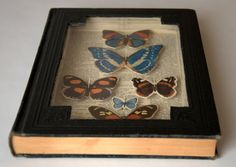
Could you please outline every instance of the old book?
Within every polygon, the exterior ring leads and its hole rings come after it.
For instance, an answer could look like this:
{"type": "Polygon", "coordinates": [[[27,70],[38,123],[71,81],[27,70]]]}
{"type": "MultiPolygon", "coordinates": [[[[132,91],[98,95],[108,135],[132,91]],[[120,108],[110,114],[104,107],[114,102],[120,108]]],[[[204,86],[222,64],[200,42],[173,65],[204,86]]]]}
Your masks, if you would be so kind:
{"type": "Polygon", "coordinates": [[[209,77],[195,11],[188,9],[51,9],[43,36],[22,103],[10,136],[10,145],[14,155],[34,157],[72,156],[143,157],[180,157],[203,158],[215,158],[217,143],[220,137],[220,130],[209,77]]]}

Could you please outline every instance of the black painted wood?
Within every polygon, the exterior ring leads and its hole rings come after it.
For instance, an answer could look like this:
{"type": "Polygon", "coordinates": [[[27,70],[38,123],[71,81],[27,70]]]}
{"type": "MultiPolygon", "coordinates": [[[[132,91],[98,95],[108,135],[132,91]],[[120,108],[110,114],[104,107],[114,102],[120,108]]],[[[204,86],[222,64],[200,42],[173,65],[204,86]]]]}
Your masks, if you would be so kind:
{"type": "Polygon", "coordinates": [[[206,138],[214,138],[220,134],[220,130],[215,106],[210,82],[197,19],[195,11],[188,9],[51,9],[38,52],[34,64],[28,84],[12,131],[19,134],[25,134],[31,136],[86,136],[123,136],[132,137],[136,136],[141,137],[165,137],[206,138]],[[181,38],[181,44],[183,56],[189,107],[171,107],[171,120],[74,120],[70,120],[71,106],[54,107],[50,106],[50,101],[57,72],[62,55],[64,43],[68,26],[73,23],[82,22],[86,22],[86,18],[92,16],[119,17],[160,17],[163,24],[174,24],[179,26],[181,38]]]}

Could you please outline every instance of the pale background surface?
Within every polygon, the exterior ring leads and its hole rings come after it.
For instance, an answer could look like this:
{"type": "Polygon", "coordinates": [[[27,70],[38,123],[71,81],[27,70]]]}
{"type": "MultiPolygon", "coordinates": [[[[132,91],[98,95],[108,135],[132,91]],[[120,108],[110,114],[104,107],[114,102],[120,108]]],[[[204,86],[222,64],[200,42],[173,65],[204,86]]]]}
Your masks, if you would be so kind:
{"type": "Polygon", "coordinates": [[[0,167],[12,167],[16,166],[29,167],[41,167],[50,166],[54,167],[85,166],[107,166],[112,167],[129,166],[140,167],[145,166],[166,167],[171,166],[192,167],[231,166],[235,166],[236,160],[236,120],[236,107],[235,103],[236,95],[235,87],[236,83],[236,57],[235,53],[236,25],[235,21],[236,13],[236,1],[204,0],[193,1],[185,0],[159,0],[137,0],[133,1],[97,0],[71,1],[73,0],[49,1],[42,0],[40,1],[27,0],[18,1],[2,0],[0,3],[0,52],[1,50],[0,58],[1,62],[0,69],[1,82],[0,83],[0,99],[1,103],[0,108],[0,167]],[[164,8],[191,8],[197,11],[200,28],[207,61],[217,108],[223,135],[219,150],[221,157],[214,161],[208,160],[159,159],[142,159],[88,158],[58,158],[44,159],[40,158],[36,159],[16,158],[11,155],[8,145],[8,135],[12,126],[24,92],[30,73],[44,28],[49,9],[53,7],[91,7],[95,8],[104,7],[132,7],[137,8],[141,7],[164,8]]]}

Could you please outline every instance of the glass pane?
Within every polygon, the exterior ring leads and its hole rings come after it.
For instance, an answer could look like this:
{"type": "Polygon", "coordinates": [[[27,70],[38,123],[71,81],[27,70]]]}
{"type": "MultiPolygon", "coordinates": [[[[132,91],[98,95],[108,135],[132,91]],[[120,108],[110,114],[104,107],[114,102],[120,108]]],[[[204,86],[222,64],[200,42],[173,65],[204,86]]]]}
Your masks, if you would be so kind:
{"type": "Polygon", "coordinates": [[[68,30],[62,58],[60,64],[51,101],[51,106],[72,106],[72,110],[71,119],[170,119],[170,106],[176,106],[181,107],[188,106],[187,96],[185,84],[185,77],[182,56],[179,30],[177,25],[171,25],[161,24],[160,18],[123,18],[89,17],[84,24],[77,24],[69,26],[68,30]]]}

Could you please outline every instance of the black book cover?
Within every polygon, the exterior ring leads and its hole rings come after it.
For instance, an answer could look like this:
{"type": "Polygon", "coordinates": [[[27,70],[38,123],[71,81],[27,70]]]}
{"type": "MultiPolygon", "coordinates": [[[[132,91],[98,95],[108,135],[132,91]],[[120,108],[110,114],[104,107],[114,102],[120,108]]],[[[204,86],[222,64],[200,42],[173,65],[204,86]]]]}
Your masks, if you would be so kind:
{"type": "MultiPolygon", "coordinates": [[[[217,139],[220,135],[220,131],[219,124],[206,62],[199,29],[195,11],[188,9],[51,9],[30,77],[16,120],[11,133],[10,140],[12,136],[33,136],[80,137],[122,137],[175,138],[217,139]],[[51,101],[63,53],[69,26],[87,23],[87,19],[92,17],[123,18],[160,18],[161,25],[176,25],[179,30],[185,82],[188,106],[170,106],[170,119],[141,119],[137,120],[123,119],[114,120],[94,119],[71,119],[72,110],[73,106],[66,105],[56,106],[51,106],[51,101]]],[[[76,155],[72,154],[62,155],[55,154],[51,155],[33,154],[24,154],[22,155],[35,157],[68,156],[94,156],[98,157],[105,156],[109,157],[113,156],[128,157],[133,157],[133,155],[76,155]]],[[[135,157],[146,157],[146,155],[135,155],[135,157]]],[[[159,157],[157,155],[147,157],[159,157]]]]}

